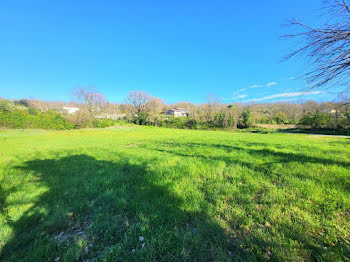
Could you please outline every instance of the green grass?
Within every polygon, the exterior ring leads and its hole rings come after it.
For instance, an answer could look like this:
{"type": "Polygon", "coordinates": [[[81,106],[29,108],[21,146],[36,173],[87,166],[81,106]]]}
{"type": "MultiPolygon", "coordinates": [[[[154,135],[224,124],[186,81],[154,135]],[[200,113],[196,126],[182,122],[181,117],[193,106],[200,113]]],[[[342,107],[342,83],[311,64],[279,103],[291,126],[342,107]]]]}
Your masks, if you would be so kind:
{"type": "Polygon", "coordinates": [[[14,130],[0,130],[0,261],[53,261],[59,257],[59,261],[89,260],[104,261],[284,261],[350,261],[350,139],[287,134],[260,134],[179,130],[148,127],[123,127],[114,129],[64,131],[14,130]]]}

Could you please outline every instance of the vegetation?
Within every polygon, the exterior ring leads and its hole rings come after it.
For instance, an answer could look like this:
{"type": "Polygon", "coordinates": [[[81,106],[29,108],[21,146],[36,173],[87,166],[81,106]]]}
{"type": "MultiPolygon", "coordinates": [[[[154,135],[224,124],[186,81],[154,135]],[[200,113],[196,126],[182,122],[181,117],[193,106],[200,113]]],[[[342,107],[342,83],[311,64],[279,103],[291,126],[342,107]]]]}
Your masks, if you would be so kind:
{"type": "MultiPolygon", "coordinates": [[[[294,20],[289,23],[299,31],[285,36],[297,40],[296,48],[286,59],[304,54],[311,64],[311,70],[305,74],[309,89],[316,88],[333,89],[340,95],[336,102],[264,103],[260,104],[224,103],[212,94],[208,96],[205,103],[195,104],[188,102],[169,104],[143,91],[130,91],[124,103],[114,104],[93,87],[73,89],[76,102],[69,103],[22,99],[13,101],[0,99],[0,213],[0,261],[255,261],[350,261],[350,140],[346,138],[272,133],[272,126],[283,126],[283,132],[326,132],[332,134],[350,134],[350,107],[349,90],[350,7],[347,0],[330,0],[325,14],[329,16],[324,25],[316,28],[294,20]],[[111,126],[115,128],[98,130],[93,128],[104,128],[111,126]],[[167,111],[180,114],[172,116],[167,111]],[[200,131],[177,129],[202,129],[200,131]]],[[[281,97],[297,97],[311,92],[277,94],[250,100],[259,101],[281,97]]],[[[264,84],[250,87],[267,87],[277,83],[264,84]]],[[[235,98],[244,98],[249,94],[241,94],[235,98]]]]}
{"type": "Polygon", "coordinates": [[[60,130],[73,128],[72,124],[64,118],[58,113],[52,110],[49,110],[43,113],[36,109],[32,107],[28,108],[22,105],[21,107],[15,107],[11,102],[7,101],[0,101],[0,126],[8,128],[30,128],[53,129],[60,130]]]}
{"type": "Polygon", "coordinates": [[[82,109],[84,112],[83,117],[84,115],[84,122],[86,122],[88,126],[94,126],[95,128],[97,122],[96,117],[97,117],[102,113],[103,109],[107,103],[107,100],[103,94],[98,92],[92,85],[90,88],[88,88],[78,87],[73,90],[73,93],[77,100],[83,102],[84,107],[83,105],[82,109]]]}
{"type": "Polygon", "coordinates": [[[31,101],[27,100],[12,101],[6,100],[2,100],[0,103],[0,127],[18,129],[25,129],[29,128],[40,129],[68,130],[75,128],[94,127],[101,128],[114,125],[116,122],[110,119],[96,118],[92,120],[84,113],[84,109],[73,115],[68,115],[56,110],[51,109],[49,108],[44,111],[40,111],[31,101]]]}
{"type": "Polygon", "coordinates": [[[186,129],[221,129],[232,130],[255,127],[259,125],[298,125],[299,130],[321,130],[347,134],[350,129],[350,105],[348,98],[344,96],[337,102],[330,102],[318,103],[314,101],[308,101],[298,104],[294,103],[252,104],[243,105],[239,103],[225,104],[213,96],[209,96],[206,103],[196,104],[185,102],[168,105],[162,99],[154,97],[144,91],[133,91],[128,95],[125,103],[117,104],[109,103],[104,96],[93,88],[89,89],[79,88],[75,90],[75,95],[83,102],[70,105],[70,107],[75,109],[74,114],[64,110],[65,103],[61,102],[50,103],[37,100],[20,100],[14,101],[0,100],[0,109],[1,115],[0,126],[10,128],[76,129],[90,127],[102,127],[113,126],[117,120],[123,120],[133,124],[186,129]],[[188,117],[174,117],[166,114],[168,110],[174,108],[182,108],[188,111],[188,117]]]}
{"type": "Polygon", "coordinates": [[[257,261],[347,261],[350,256],[350,193],[350,152],[349,139],[285,134],[261,134],[182,130],[124,125],[120,128],[97,130],[90,129],[66,131],[0,131],[0,260],[11,261],[66,261],[94,259],[98,261],[257,261]]]}
{"type": "Polygon", "coordinates": [[[188,103],[179,103],[171,107],[182,107],[188,110],[190,114],[189,118],[183,117],[178,117],[164,116],[164,114],[170,106],[163,105],[164,108],[154,112],[143,113],[132,117],[128,117],[128,111],[125,109],[125,118],[133,123],[143,125],[148,125],[177,128],[198,129],[225,129],[248,128],[258,125],[264,124],[277,125],[297,125],[304,130],[308,129],[317,130],[329,130],[345,132],[350,129],[350,104],[344,103],[319,103],[312,101],[308,101],[302,104],[281,103],[269,104],[254,104],[248,105],[236,104],[230,105],[218,103],[214,104],[202,104],[196,105],[188,103]]]}

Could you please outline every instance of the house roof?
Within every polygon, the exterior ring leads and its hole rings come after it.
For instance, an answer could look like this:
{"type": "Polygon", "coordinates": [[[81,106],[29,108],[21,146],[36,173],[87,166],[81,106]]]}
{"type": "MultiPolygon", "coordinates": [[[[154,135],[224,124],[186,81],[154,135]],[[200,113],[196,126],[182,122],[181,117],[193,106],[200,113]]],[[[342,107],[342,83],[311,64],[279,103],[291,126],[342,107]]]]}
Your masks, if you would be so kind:
{"type": "Polygon", "coordinates": [[[175,112],[187,112],[189,111],[183,108],[172,108],[174,109],[169,109],[175,112]]]}

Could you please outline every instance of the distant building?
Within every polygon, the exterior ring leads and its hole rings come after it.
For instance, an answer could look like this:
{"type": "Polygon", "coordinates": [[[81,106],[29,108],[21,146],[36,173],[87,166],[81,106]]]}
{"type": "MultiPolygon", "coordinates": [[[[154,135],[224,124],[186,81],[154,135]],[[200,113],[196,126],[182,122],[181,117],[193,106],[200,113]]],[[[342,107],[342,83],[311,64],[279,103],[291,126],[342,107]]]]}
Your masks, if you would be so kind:
{"type": "Polygon", "coordinates": [[[320,112],[331,114],[335,114],[337,111],[334,109],[321,109],[320,112]]]}
{"type": "Polygon", "coordinates": [[[168,110],[166,114],[167,115],[171,115],[175,117],[188,117],[189,114],[187,110],[182,108],[175,108],[168,110]]]}
{"type": "Polygon", "coordinates": [[[75,107],[63,106],[63,108],[66,112],[67,111],[68,114],[73,114],[78,111],[79,111],[79,108],[75,107]]]}
{"type": "Polygon", "coordinates": [[[95,118],[106,119],[111,119],[113,120],[122,119],[126,117],[126,114],[112,114],[104,113],[106,114],[101,114],[96,116],[95,118]]]}

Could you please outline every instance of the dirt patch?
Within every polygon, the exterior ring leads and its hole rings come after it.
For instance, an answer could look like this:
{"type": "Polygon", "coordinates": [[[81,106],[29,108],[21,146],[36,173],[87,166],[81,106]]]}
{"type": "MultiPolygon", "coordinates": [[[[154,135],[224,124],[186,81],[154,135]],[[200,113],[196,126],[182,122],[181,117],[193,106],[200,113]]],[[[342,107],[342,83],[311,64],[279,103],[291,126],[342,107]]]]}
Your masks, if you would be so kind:
{"type": "Polygon", "coordinates": [[[254,126],[268,129],[292,129],[298,127],[295,125],[286,125],[270,124],[257,124],[254,126]]]}
{"type": "Polygon", "coordinates": [[[67,241],[69,241],[77,237],[84,239],[88,239],[86,231],[91,223],[90,219],[85,220],[87,221],[81,222],[69,222],[68,226],[65,230],[61,231],[58,235],[54,236],[53,237],[55,241],[57,244],[61,244],[67,241]]]}

